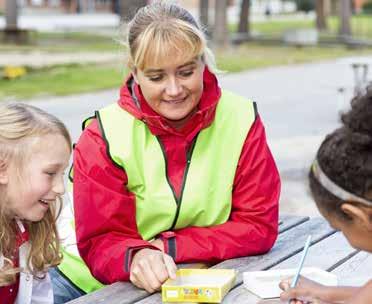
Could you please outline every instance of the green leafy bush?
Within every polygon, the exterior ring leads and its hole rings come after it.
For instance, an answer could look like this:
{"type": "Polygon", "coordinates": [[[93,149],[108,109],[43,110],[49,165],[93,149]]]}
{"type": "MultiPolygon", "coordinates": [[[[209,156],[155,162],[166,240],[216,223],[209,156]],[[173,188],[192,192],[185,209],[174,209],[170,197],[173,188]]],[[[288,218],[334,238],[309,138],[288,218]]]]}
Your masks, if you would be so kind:
{"type": "Polygon", "coordinates": [[[372,13],[372,1],[367,1],[367,2],[363,4],[362,8],[364,13],[372,13]]]}

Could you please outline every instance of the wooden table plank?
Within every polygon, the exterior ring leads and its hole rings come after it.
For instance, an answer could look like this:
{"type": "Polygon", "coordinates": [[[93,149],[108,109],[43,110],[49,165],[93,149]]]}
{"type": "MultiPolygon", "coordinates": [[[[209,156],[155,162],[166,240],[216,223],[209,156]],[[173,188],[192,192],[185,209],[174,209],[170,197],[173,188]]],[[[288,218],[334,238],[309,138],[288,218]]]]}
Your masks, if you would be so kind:
{"type": "MultiPolygon", "coordinates": [[[[334,266],[339,264],[348,259],[357,253],[357,250],[351,247],[348,242],[344,236],[341,232],[337,232],[332,235],[325,239],[324,239],[310,247],[306,258],[303,267],[317,267],[329,271],[334,268],[334,266]]],[[[300,255],[302,254],[297,254],[279,264],[271,269],[281,269],[297,267],[300,260],[300,255]]]]}
{"type": "Polygon", "coordinates": [[[241,273],[245,271],[263,270],[271,268],[294,255],[301,251],[308,234],[310,230],[313,236],[312,243],[317,242],[336,232],[321,218],[315,218],[298,225],[295,229],[291,229],[280,234],[274,246],[269,253],[262,255],[245,257],[227,260],[220,263],[211,268],[221,268],[234,269],[239,272],[236,286],[242,282],[241,273]]]}
{"type": "Polygon", "coordinates": [[[301,216],[285,215],[280,215],[279,220],[279,233],[281,233],[293,228],[302,223],[309,220],[309,217],[305,216],[301,216]]]}
{"type": "MultiPolygon", "coordinates": [[[[68,302],[68,304],[75,304],[98,303],[104,303],[117,304],[115,303],[126,304],[133,303],[142,299],[150,295],[149,293],[143,290],[136,287],[130,282],[116,282],[98,291],[88,294],[84,296],[68,302]]],[[[179,264],[178,267],[181,268],[208,268],[206,264],[198,263],[191,263],[189,264],[179,264]]]]}
{"type": "Polygon", "coordinates": [[[354,256],[350,259],[333,270],[332,273],[336,274],[339,280],[339,285],[343,285],[358,286],[364,285],[366,282],[372,278],[372,254],[367,252],[361,251],[354,256]]]}
{"type": "MultiPolygon", "coordinates": [[[[355,250],[349,245],[344,237],[339,232],[324,240],[318,245],[314,245],[309,249],[309,253],[304,266],[315,266],[324,269],[332,269],[331,264],[338,263],[346,258],[345,262],[340,265],[331,272],[338,276],[339,285],[359,286],[364,284],[371,278],[372,268],[372,254],[365,252],[359,252],[355,250]],[[346,251],[343,253],[343,246],[346,246],[346,251]],[[320,256],[317,254],[320,250],[320,256]],[[324,256],[327,263],[324,262],[324,256]],[[335,261],[332,263],[332,258],[335,261]],[[334,248],[334,253],[332,250],[334,248]]],[[[281,303],[279,299],[267,300],[265,301],[247,291],[241,284],[239,287],[230,292],[223,302],[223,304],[237,303],[264,304],[277,304],[281,303]]],[[[287,268],[288,266],[289,260],[287,260],[273,268],[287,268]]]]}
{"type": "MultiPolygon", "coordinates": [[[[328,237],[312,245],[309,249],[304,265],[304,267],[317,267],[326,270],[331,269],[341,261],[347,260],[357,252],[355,249],[350,246],[341,232],[337,232],[328,237]]],[[[259,303],[260,298],[250,293],[242,284],[229,293],[225,298],[223,302],[224,304],[235,303],[253,303],[251,304],[259,303]]],[[[277,269],[296,268],[299,262],[301,253],[294,256],[269,269],[277,269]]]]}
{"type": "MultiPolygon", "coordinates": [[[[288,230],[280,234],[277,241],[271,251],[264,255],[246,257],[224,261],[212,267],[213,268],[219,268],[236,269],[238,272],[237,279],[235,285],[236,286],[242,283],[242,273],[245,271],[264,270],[272,267],[300,252],[302,248],[309,231],[311,231],[313,238],[313,244],[335,233],[335,231],[326,223],[324,219],[318,218],[314,218],[299,225],[294,229],[288,230]]],[[[135,303],[146,304],[162,303],[160,293],[156,293],[135,303]]],[[[247,303],[252,303],[248,301],[247,303]]]]}
{"type": "Polygon", "coordinates": [[[110,285],[95,292],[86,295],[66,303],[71,304],[76,304],[101,303],[124,304],[128,304],[142,299],[148,296],[150,294],[145,291],[136,287],[129,282],[117,282],[110,285]]]}
{"type": "Polygon", "coordinates": [[[224,298],[222,304],[226,304],[247,303],[252,304],[283,304],[283,302],[280,302],[280,299],[272,299],[266,300],[262,299],[255,295],[247,291],[246,289],[240,286],[238,287],[233,290],[224,298]]]}
{"type": "MultiPolygon", "coordinates": [[[[134,287],[131,283],[127,282],[116,282],[116,283],[109,285],[102,289],[79,298],[67,303],[72,304],[100,303],[120,304],[124,304],[133,303],[142,299],[150,295],[145,291],[134,287]]],[[[287,231],[309,220],[309,217],[301,216],[285,215],[281,215],[279,219],[279,233],[287,231]]],[[[195,264],[183,264],[178,266],[178,268],[201,268],[202,266],[195,264]]]]}

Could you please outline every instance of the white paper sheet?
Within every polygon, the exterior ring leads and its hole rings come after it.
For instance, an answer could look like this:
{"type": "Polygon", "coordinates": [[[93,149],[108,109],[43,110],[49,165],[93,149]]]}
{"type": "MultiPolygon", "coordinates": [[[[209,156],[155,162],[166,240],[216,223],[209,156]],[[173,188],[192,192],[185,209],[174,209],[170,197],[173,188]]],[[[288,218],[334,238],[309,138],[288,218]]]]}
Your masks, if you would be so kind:
{"type": "MultiPolygon", "coordinates": [[[[279,287],[279,283],[283,280],[294,276],[297,269],[293,268],[294,269],[283,269],[263,271],[247,272],[243,273],[244,286],[251,292],[263,299],[278,298],[282,291],[279,287]]],[[[308,267],[304,267],[301,272],[301,275],[324,285],[333,286],[337,286],[337,277],[333,274],[318,268],[308,267]]]]}

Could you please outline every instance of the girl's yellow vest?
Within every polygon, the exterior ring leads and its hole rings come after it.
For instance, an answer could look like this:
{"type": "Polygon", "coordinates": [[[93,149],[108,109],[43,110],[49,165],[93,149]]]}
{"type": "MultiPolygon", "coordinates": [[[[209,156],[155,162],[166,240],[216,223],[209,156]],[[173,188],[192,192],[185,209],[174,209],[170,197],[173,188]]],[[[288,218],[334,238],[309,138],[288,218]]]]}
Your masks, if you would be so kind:
{"type": "MultiPolygon", "coordinates": [[[[187,156],[187,164],[180,196],[176,197],[173,190],[168,181],[166,169],[167,165],[161,142],[151,133],[145,123],[137,119],[122,109],[115,103],[103,109],[96,113],[108,150],[109,156],[116,165],[124,169],[128,177],[127,189],[136,195],[136,220],[138,229],[143,239],[150,240],[157,236],[160,232],[192,226],[201,226],[205,227],[221,224],[227,221],[230,216],[233,185],[236,169],[245,139],[255,119],[255,107],[254,103],[224,90],[218,104],[214,121],[208,128],[202,130],[196,138],[187,156]]],[[[58,268],[79,287],[88,293],[102,286],[90,274],[83,262],[77,257],[65,252],[64,262],[58,268]],[[81,276],[85,272],[86,277],[81,276]]]]}

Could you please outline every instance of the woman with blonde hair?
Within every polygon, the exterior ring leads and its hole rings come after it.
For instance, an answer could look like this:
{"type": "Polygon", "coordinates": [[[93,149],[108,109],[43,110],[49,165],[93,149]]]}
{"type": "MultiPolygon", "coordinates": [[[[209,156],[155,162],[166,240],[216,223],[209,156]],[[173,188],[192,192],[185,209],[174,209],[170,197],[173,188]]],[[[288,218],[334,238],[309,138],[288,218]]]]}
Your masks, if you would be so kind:
{"type": "Polygon", "coordinates": [[[204,34],[190,13],[181,7],[166,1],[157,1],[140,9],[129,24],[128,44],[130,74],[123,84],[118,102],[96,112],[95,117],[88,122],[78,142],[74,154],[73,191],[77,245],[82,261],[71,246],[58,269],[78,291],[89,292],[116,281],[130,281],[135,285],[150,292],[155,292],[168,277],[174,277],[177,263],[199,262],[212,263],[231,258],[264,253],[271,248],[277,236],[280,183],[278,172],[266,142],[264,128],[253,102],[221,89],[213,72],[213,56],[208,48],[204,34]]]}
{"type": "Polygon", "coordinates": [[[59,264],[62,258],[59,249],[59,242],[56,224],[57,208],[60,204],[59,200],[64,191],[63,178],[63,173],[67,166],[71,152],[71,141],[67,129],[57,118],[35,107],[21,104],[0,105],[0,298],[2,304],[15,303],[53,303],[53,294],[51,282],[48,272],[48,268],[59,264]]]}

